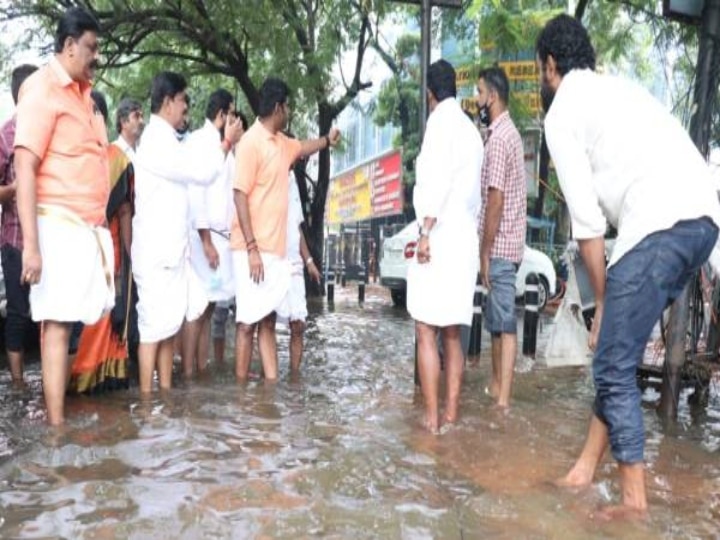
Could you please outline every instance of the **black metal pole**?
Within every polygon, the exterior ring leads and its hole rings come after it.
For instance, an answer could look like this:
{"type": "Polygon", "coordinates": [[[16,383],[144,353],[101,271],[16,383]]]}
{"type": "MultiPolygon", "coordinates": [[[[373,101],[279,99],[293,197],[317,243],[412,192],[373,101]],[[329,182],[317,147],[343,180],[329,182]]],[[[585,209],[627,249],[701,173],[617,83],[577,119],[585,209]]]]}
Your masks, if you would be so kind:
{"type": "MultiPolygon", "coordinates": [[[[720,0],[705,0],[701,22],[695,91],[693,106],[694,112],[690,125],[690,135],[700,152],[707,158],[709,153],[709,142],[713,107],[717,95],[718,79],[720,64],[720,0]]],[[[672,305],[667,333],[666,354],[663,369],[663,378],[660,405],[658,411],[662,418],[669,420],[676,419],[681,386],[680,373],[686,357],[686,341],[689,313],[689,284],[672,305]]]]}

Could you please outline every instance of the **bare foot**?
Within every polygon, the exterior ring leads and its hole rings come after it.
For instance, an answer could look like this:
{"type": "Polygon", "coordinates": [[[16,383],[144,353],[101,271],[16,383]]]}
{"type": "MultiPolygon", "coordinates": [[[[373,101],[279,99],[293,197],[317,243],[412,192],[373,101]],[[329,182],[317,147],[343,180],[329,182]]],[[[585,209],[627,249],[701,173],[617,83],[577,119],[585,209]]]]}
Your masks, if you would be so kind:
{"type": "Polygon", "coordinates": [[[570,488],[585,488],[591,485],[593,475],[593,471],[576,464],[567,475],[554,481],[554,484],[559,487],[570,488]]]}
{"type": "Polygon", "coordinates": [[[648,519],[648,514],[647,509],[633,507],[626,505],[617,505],[615,506],[608,506],[600,508],[595,512],[590,515],[591,518],[600,521],[638,521],[648,519]]]}
{"type": "Polygon", "coordinates": [[[428,431],[433,434],[439,434],[439,427],[438,423],[437,416],[431,417],[426,415],[423,421],[423,427],[428,431]]]}
{"type": "Polygon", "coordinates": [[[490,386],[485,388],[485,394],[490,396],[491,398],[496,399],[498,398],[499,394],[499,385],[492,383],[490,386]]]}
{"type": "Polygon", "coordinates": [[[457,421],[458,417],[457,412],[453,413],[447,411],[443,414],[442,421],[442,425],[454,425],[457,421]]]}

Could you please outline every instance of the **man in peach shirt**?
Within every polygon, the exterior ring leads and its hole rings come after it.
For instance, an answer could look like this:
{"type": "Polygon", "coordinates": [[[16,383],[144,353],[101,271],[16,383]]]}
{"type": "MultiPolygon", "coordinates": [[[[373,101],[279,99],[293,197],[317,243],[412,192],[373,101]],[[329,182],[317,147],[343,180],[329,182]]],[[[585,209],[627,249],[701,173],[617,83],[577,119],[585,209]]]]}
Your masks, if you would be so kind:
{"type": "Polygon", "coordinates": [[[290,90],[284,81],[269,77],[262,85],[259,92],[258,119],[241,140],[236,150],[236,172],[234,184],[234,198],[237,214],[231,233],[231,247],[233,251],[233,265],[236,282],[236,323],[236,377],[241,380],[247,379],[251,356],[254,327],[258,324],[258,344],[266,380],[276,380],[278,371],[275,331],[276,309],[282,305],[289,290],[291,269],[286,257],[286,242],[289,196],[288,171],[299,156],[306,156],[335,145],[340,139],[340,132],[334,128],[326,135],[318,139],[299,141],[287,137],[281,132],[288,124],[290,90]]]}
{"type": "Polygon", "coordinates": [[[24,237],[22,281],[31,284],[30,301],[33,320],[43,322],[42,354],[42,377],[49,424],[56,425],[64,423],[64,400],[68,371],[68,347],[73,323],[79,321],[89,324],[97,321],[114,304],[114,285],[110,273],[113,266],[112,240],[105,225],[105,210],[109,194],[109,180],[106,127],[103,118],[95,109],[90,96],[91,85],[98,63],[98,22],[82,8],[70,8],[59,20],[55,36],[55,57],[23,83],[18,106],[15,156],[18,213],[24,237]]]}

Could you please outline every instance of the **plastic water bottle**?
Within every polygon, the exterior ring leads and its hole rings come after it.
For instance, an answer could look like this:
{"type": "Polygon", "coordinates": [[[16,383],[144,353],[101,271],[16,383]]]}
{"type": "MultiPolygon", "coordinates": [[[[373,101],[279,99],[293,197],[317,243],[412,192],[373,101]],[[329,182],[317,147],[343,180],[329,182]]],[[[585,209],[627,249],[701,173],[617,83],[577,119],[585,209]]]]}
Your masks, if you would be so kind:
{"type": "Polygon", "coordinates": [[[216,270],[211,274],[209,286],[210,286],[210,290],[216,292],[221,290],[222,286],[222,277],[219,271],[216,270]]]}

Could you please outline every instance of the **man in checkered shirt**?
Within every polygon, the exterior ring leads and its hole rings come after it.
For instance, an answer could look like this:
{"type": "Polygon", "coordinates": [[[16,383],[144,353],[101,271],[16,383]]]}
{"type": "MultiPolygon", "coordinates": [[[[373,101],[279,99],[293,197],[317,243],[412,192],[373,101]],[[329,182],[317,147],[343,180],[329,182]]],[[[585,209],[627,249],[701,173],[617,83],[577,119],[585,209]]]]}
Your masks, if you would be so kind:
{"type": "Polygon", "coordinates": [[[485,146],[485,159],[482,171],[482,202],[479,233],[481,241],[480,252],[482,281],[488,292],[485,312],[487,327],[492,336],[492,378],[490,386],[490,393],[500,407],[509,407],[517,344],[515,306],[516,274],[523,256],[526,230],[526,184],[522,140],[508,112],[509,82],[505,72],[497,66],[480,71],[477,83],[477,102],[480,108],[480,119],[488,128],[485,146]]]}

